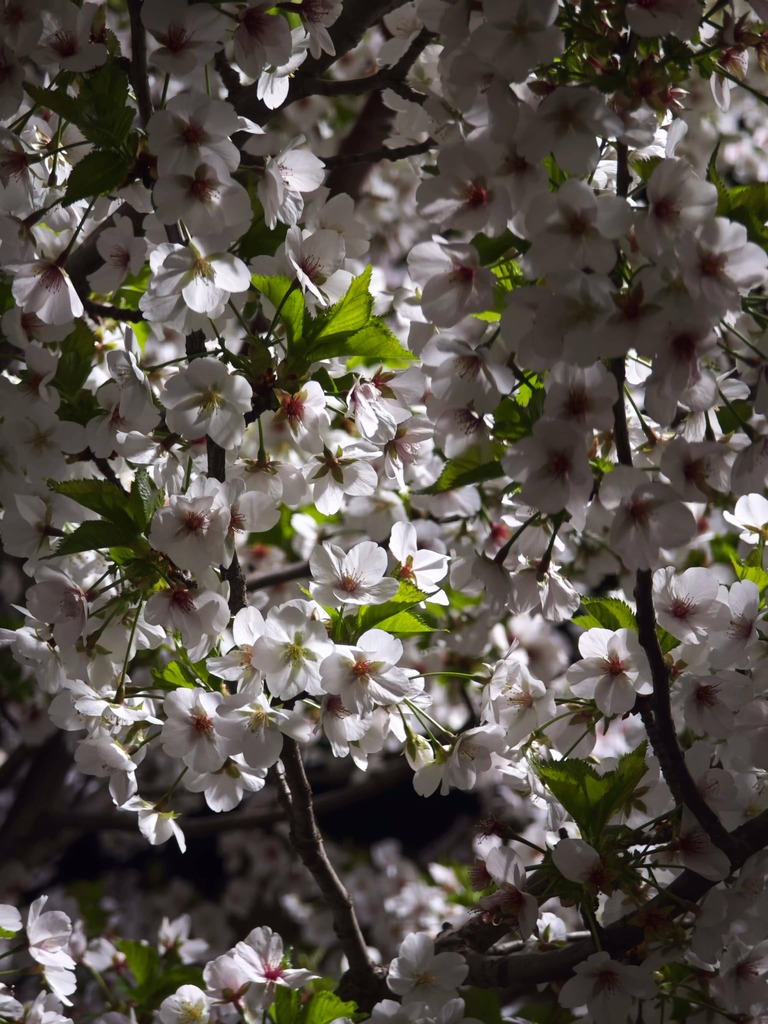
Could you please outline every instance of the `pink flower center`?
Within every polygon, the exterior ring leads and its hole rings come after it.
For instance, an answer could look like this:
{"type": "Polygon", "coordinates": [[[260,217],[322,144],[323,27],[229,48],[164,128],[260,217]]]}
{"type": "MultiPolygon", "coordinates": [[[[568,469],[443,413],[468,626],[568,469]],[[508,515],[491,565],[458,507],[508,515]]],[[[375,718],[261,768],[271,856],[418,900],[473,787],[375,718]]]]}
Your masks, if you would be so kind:
{"type": "Polygon", "coordinates": [[[210,716],[200,710],[190,715],[190,720],[193,730],[200,735],[210,735],[213,731],[213,722],[210,716]]]}
{"type": "Polygon", "coordinates": [[[373,662],[363,659],[357,659],[351,667],[351,674],[360,681],[366,681],[369,679],[371,670],[373,667],[373,662]]]}

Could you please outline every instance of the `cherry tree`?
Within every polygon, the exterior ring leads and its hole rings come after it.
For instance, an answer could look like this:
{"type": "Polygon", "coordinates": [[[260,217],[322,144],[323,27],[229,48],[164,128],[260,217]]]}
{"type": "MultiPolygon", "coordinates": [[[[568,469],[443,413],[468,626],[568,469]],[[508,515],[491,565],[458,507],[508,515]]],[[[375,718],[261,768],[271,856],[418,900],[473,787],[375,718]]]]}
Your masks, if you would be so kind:
{"type": "Polygon", "coordinates": [[[0,830],[0,1021],[19,1022],[359,1024],[763,1021],[768,1011],[768,555],[767,297],[768,275],[768,4],[763,0],[285,0],[128,0],[105,3],[2,0],[0,4],[0,455],[2,564],[0,830]],[[318,824],[340,809],[351,841],[356,817],[402,783],[448,827],[456,792],[470,795],[475,818],[461,818],[448,844],[422,856],[401,845],[421,812],[404,812],[399,835],[352,847],[318,824]],[[131,863],[155,846],[168,866],[164,892],[145,890],[131,863]],[[88,847],[90,879],[69,884],[59,865],[88,847]],[[201,858],[218,885],[201,894],[179,866],[201,858]],[[119,866],[97,870],[98,844],[119,866]]]}

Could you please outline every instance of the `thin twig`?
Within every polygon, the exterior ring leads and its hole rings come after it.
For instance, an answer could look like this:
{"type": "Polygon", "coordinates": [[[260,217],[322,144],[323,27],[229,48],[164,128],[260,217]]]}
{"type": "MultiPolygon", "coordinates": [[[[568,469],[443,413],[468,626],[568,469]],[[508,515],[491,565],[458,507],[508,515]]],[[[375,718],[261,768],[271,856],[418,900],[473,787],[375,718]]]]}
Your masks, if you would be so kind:
{"type": "Polygon", "coordinates": [[[145,317],[140,310],[135,310],[104,304],[97,303],[81,295],[81,300],[86,311],[89,315],[97,319],[110,319],[121,322],[127,322],[131,323],[144,321],[145,317]]]}
{"type": "Polygon", "coordinates": [[[246,590],[250,592],[280,585],[284,583],[308,577],[310,574],[309,561],[292,563],[279,570],[255,576],[246,582],[246,590]]]}
{"type": "Polygon", "coordinates": [[[383,146],[377,149],[362,153],[341,153],[323,158],[324,165],[329,168],[344,166],[360,163],[374,163],[384,160],[394,161],[425,153],[437,145],[433,139],[429,138],[421,142],[394,148],[383,146]]]}

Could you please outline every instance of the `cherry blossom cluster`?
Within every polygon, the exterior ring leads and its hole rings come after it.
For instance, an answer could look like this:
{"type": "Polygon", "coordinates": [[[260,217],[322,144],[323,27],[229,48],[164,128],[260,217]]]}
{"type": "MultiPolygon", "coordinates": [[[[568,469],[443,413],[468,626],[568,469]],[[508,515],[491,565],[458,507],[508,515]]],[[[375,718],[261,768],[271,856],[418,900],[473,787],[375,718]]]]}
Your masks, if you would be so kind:
{"type": "MultiPolygon", "coordinates": [[[[6,757],[62,733],[72,761],[61,785],[85,778],[114,823],[132,818],[149,844],[187,846],[186,817],[267,808],[278,793],[292,843],[319,884],[336,932],[321,945],[345,956],[353,999],[372,1022],[471,1021],[466,986],[495,987],[527,1021],[519,964],[536,955],[549,1006],[604,1020],[695,1018],[696,1008],[757,1020],[766,1007],[766,640],[768,435],[765,361],[768,200],[717,136],[765,103],[768,15],[765,3],[670,0],[619,4],[521,0],[416,0],[372,19],[333,0],[283,4],[129,1],[125,14],[97,4],[0,4],[0,326],[7,349],[0,386],[0,542],[20,570],[1,644],[14,673],[6,757]],[[312,818],[312,766],[383,778],[401,758],[424,800],[472,791],[494,812],[464,881],[436,870],[424,890],[390,892],[387,911],[409,925],[386,932],[364,905],[365,884],[334,872],[312,818]],[[369,152],[334,151],[354,96],[376,89],[386,129],[369,152]],[[470,908],[444,931],[408,907],[442,884],[470,908]],[[373,164],[367,192],[339,187],[340,171],[373,164]]],[[[142,1009],[167,1024],[290,1016],[287,1000],[317,974],[292,963],[270,925],[249,923],[248,938],[142,1009]]],[[[26,914],[3,905],[0,929],[40,966],[51,995],[0,992],[0,1014],[11,1020],[67,1021],[61,1004],[98,1015],[94,996],[77,992],[75,964],[106,972],[123,957],[142,988],[135,948],[78,952],[71,919],[41,896],[26,914]]],[[[295,893],[289,912],[305,930],[316,903],[295,893]]],[[[121,1024],[134,1012],[124,1005],[102,1019],[121,1024]]]]}

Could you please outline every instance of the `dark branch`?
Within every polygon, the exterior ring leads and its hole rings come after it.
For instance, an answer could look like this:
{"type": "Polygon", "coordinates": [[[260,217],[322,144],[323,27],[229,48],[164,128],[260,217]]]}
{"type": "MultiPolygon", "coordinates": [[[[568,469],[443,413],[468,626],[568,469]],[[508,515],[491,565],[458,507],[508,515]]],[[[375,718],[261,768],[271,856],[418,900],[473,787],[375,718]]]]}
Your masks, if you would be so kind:
{"type": "Polygon", "coordinates": [[[312,874],[333,916],[335,931],[349,964],[349,981],[365,1002],[378,999],[382,983],[369,957],[351,898],[328,858],[315,816],[312,791],[306,775],[298,743],[285,736],[281,758],[284,770],[284,785],[283,800],[289,820],[291,842],[304,864],[312,874]]]}
{"type": "Polygon", "coordinates": [[[81,295],[81,299],[86,312],[95,319],[110,319],[121,322],[128,322],[130,323],[141,322],[145,320],[143,313],[139,310],[135,310],[97,303],[81,295]]]}
{"type": "MultiPolygon", "coordinates": [[[[503,988],[506,996],[523,993],[542,983],[565,980],[576,966],[598,950],[594,938],[589,936],[571,945],[549,952],[514,953],[500,956],[481,955],[470,950],[464,952],[470,967],[468,983],[483,987],[503,988]]],[[[672,921],[684,913],[718,883],[704,878],[695,872],[686,869],[667,888],[647,903],[601,930],[601,946],[617,960],[646,939],[646,928],[652,929],[660,921],[672,921]]],[[[732,865],[735,871],[741,868],[748,858],[768,846],[768,810],[737,829],[729,837],[734,848],[732,865]]]]}
{"type": "Polygon", "coordinates": [[[395,148],[383,146],[378,149],[362,153],[341,153],[323,158],[326,167],[331,168],[350,165],[360,163],[371,164],[386,160],[394,161],[425,153],[436,145],[433,139],[429,138],[421,142],[395,148]]]}
{"type": "Polygon", "coordinates": [[[141,124],[145,128],[153,112],[152,104],[149,91],[149,78],[147,66],[147,56],[146,35],[141,19],[141,10],[144,0],[128,0],[127,4],[130,22],[131,44],[131,55],[129,76],[136,98],[141,124]]]}
{"type": "Polygon", "coordinates": [[[293,563],[281,569],[271,573],[259,575],[247,581],[246,586],[247,591],[251,592],[262,589],[283,584],[283,583],[308,577],[310,573],[309,564],[306,560],[302,562],[293,563]]]}

